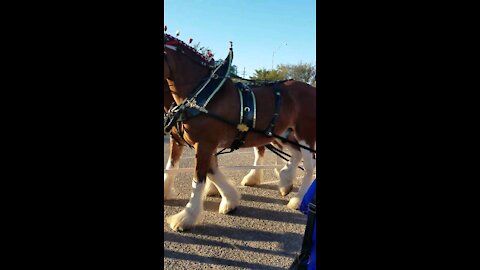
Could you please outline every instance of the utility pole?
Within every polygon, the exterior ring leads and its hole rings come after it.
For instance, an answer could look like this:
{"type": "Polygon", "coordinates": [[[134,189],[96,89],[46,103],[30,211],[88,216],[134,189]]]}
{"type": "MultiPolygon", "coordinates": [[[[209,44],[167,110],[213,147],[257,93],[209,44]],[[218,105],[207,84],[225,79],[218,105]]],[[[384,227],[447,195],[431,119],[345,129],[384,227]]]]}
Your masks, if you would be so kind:
{"type": "Polygon", "coordinates": [[[245,67],[244,66],[243,77],[244,79],[246,75],[245,67]]]}

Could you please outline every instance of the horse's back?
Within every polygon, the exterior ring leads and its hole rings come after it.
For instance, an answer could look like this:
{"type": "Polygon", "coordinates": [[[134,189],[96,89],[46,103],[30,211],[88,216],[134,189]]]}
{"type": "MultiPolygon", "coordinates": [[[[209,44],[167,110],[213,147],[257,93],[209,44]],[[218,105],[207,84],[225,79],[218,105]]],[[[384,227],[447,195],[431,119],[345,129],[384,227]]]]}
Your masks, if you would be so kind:
{"type": "MultiPolygon", "coordinates": [[[[271,84],[253,89],[257,98],[259,114],[271,116],[274,112],[274,105],[275,101],[274,94],[274,86],[278,87],[280,91],[280,102],[279,127],[280,132],[290,127],[292,127],[297,135],[307,135],[301,137],[311,141],[316,137],[316,88],[308,84],[298,81],[290,80],[275,84],[271,84]]],[[[260,122],[260,127],[266,127],[272,117],[264,117],[260,122]]]]}

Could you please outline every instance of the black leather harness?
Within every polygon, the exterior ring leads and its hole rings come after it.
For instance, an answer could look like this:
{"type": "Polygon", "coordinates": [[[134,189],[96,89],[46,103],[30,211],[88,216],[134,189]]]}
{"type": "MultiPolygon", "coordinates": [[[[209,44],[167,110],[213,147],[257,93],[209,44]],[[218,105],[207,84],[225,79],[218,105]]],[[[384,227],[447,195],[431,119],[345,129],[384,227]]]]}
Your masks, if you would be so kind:
{"type": "Polygon", "coordinates": [[[255,128],[256,120],[256,101],[254,93],[248,85],[241,83],[236,83],[235,86],[239,94],[240,104],[240,121],[237,127],[238,132],[235,138],[230,147],[230,151],[224,152],[227,148],[225,148],[216,154],[217,155],[234,152],[233,151],[238,149],[245,143],[245,139],[247,134],[249,130],[255,128]]]}
{"type": "MultiPolygon", "coordinates": [[[[236,137],[232,143],[228,152],[225,152],[226,148],[223,149],[215,155],[230,153],[234,151],[239,149],[245,143],[245,139],[247,134],[249,130],[255,129],[256,115],[256,102],[254,93],[248,85],[241,83],[236,83],[235,86],[239,93],[240,99],[240,122],[237,126],[238,132],[236,137]]],[[[271,137],[273,133],[279,115],[281,96],[279,84],[286,81],[278,81],[266,85],[273,85],[275,100],[275,109],[274,114],[271,120],[265,133],[267,136],[271,137]]]]}

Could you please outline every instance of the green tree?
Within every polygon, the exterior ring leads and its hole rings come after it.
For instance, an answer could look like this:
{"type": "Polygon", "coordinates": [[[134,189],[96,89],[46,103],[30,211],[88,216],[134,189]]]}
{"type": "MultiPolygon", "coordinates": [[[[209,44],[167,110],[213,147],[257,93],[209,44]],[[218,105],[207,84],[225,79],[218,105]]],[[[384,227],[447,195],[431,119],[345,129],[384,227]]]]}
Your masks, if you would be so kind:
{"type": "Polygon", "coordinates": [[[312,64],[306,63],[300,63],[296,65],[278,65],[277,69],[281,74],[285,74],[285,77],[289,79],[293,79],[299,81],[306,82],[304,83],[314,84],[315,80],[316,70],[316,66],[312,64]]]}
{"type": "Polygon", "coordinates": [[[256,69],[254,75],[249,78],[252,80],[271,81],[280,80],[284,80],[285,78],[285,74],[278,70],[268,70],[264,68],[262,69],[256,69]]]}
{"type": "Polygon", "coordinates": [[[238,69],[236,65],[232,65],[230,72],[230,75],[237,75],[238,77],[238,69]]]}

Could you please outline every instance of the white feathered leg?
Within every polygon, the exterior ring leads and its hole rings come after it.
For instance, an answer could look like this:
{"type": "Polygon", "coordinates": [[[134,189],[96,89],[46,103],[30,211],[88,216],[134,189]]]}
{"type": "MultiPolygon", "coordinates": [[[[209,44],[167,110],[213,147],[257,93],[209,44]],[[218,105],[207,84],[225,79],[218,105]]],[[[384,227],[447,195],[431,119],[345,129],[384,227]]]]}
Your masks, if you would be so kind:
{"type": "Polygon", "coordinates": [[[192,192],[191,197],[187,205],[182,211],[175,215],[168,217],[167,221],[172,229],[178,231],[184,231],[194,226],[198,221],[203,211],[203,192],[204,194],[206,180],[212,158],[213,152],[216,148],[216,146],[208,143],[195,143],[195,154],[196,158],[194,176],[192,183],[192,192]]]}
{"type": "Polygon", "coordinates": [[[209,174],[208,175],[209,177],[214,183],[217,187],[222,197],[222,200],[219,207],[219,213],[226,214],[234,210],[239,206],[241,197],[240,194],[233,184],[229,182],[223,173],[218,169],[217,158],[216,156],[213,156],[209,174]]]}
{"type": "Polygon", "coordinates": [[[198,183],[193,179],[192,184],[193,190],[189,202],[184,209],[180,212],[174,215],[167,218],[167,221],[172,229],[176,231],[183,231],[188,229],[192,227],[198,220],[200,216],[203,211],[203,194],[205,186],[205,183],[198,183]]]}
{"type": "MultiPolygon", "coordinates": [[[[173,186],[174,180],[177,174],[177,172],[165,172],[164,175],[164,201],[168,200],[174,197],[173,190],[173,186]]],[[[173,162],[172,157],[170,156],[167,162],[166,169],[178,169],[179,167],[179,162],[173,162]]]]}
{"type": "MultiPolygon", "coordinates": [[[[302,180],[302,183],[297,194],[291,198],[287,206],[287,207],[295,210],[300,208],[301,203],[303,198],[308,189],[313,181],[313,170],[315,169],[316,163],[315,158],[314,160],[311,152],[302,148],[301,151],[304,160],[304,164],[305,174],[302,180]]],[[[301,141],[300,144],[307,145],[305,141],[301,141]]],[[[314,148],[315,150],[315,145],[314,148]]]]}
{"type": "MultiPolygon", "coordinates": [[[[251,169],[249,173],[244,177],[241,183],[242,186],[254,186],[259,184],[262,182],[264,173],[263,169],[251,169]]],[[[263,165],[264,163],[264,155],[265,149],[262,145],[262,147],[255,147],[254,150],[255,158],[254,162],[254,166],[263,165]]]]}
{"type": "MultiPolygon", "coordinates": [[[[166,169],[178,169],[180,164],[180,158],[182,154],[183,150],[183,146],[179,145],[174,141],[173,137],[170,137],[170,151],[169,158],[166,165],[166,169]]],[[[176,176],[179,172],[174,171],[170,172],[164,172],[164,201],[165,201],[174,197],[173,191],[174,181],[176,176]]]]}
{"type": "Polygon", "coordinates": [[[289,162],[281,169],[280,174],[279,190],[282,196],[285,196],[290,193],[293,187],[294,180],[296,176],[297,168],[300,163],[302,159],[302,153],[293,147],[289,143],[284,145],[289,149],[291,153],[291,157],[289,162]]]}

